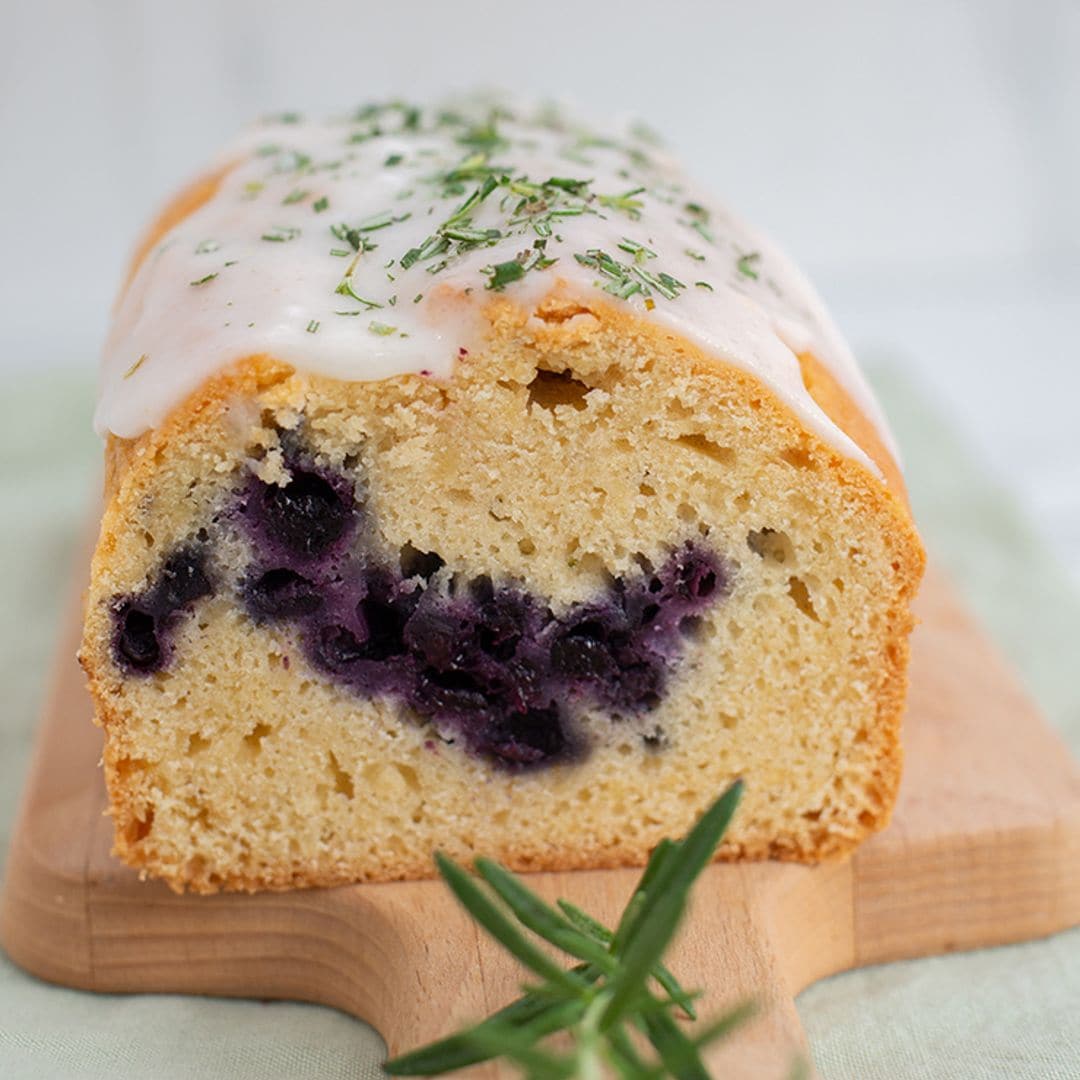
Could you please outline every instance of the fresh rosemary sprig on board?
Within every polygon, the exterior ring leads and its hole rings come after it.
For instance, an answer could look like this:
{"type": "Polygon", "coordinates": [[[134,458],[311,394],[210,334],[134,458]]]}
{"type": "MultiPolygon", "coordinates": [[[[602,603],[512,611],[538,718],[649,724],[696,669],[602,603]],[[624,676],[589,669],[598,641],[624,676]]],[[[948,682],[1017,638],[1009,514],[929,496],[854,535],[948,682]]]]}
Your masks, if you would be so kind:
{"type": "Polygon", "coordinates": [[[677,1013],[695,1020],[694,1001],[700,994],[686,992],[661,961],[684,915],[691,887],[713,856],[739,800],[743,785],[739,780],[714,802],[682,841],[663,840],[654,851],[614,931],[607,928],[570,902],[559,900],[557,909],[546,903],[513,874],[488,858],[475,860],[475,877],[442,853],[436,855],[437,870],[471,916],[539,980],[521,998],[475,1026],[389,1061],[384,1069],[394,1076],[434,1076],[498,1057],[508,1060],[534,1080],[565,1080],[572,1077],[595,1078],[613,1074],[625,1080],[659,1080],[668,1076],[686,1080],[708,1080],[709,1074],[701,1057],[701,1048],[731,1032],[756,1011],[752,1002],[743,1003],[712,1022],[687,1032],[676,1020],[677,1013]],[[580,962],[567,971],[542,950],[526,930],[580,962]],[[545,1045],[544,1039],[560,1032],[558,1050],[545,1045]]]}

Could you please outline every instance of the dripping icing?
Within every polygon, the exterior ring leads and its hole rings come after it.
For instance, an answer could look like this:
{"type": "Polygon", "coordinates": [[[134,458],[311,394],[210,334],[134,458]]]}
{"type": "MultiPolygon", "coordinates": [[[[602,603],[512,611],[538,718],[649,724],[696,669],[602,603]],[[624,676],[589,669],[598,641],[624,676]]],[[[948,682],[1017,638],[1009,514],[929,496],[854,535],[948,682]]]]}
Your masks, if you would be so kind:
{"type": "Polygon", "coordinates": [[[812,288],[788,259],[767,240],[695,189],[663,150],[633,132],[616,138],[584,132],[550,110],[529,116],[472,105],[463,111],[423,111],[396,103],[367,107],[340,121],[304,122],[291,116],[272,119],[246,132],[220,158],[228,167],[213,197],[167,232],[141,263],[120,299],[105,347],[95,427],[129,439],[155,426],[206,379],[246,355],[267,354],[305,371],[351,381],[370,381],[413,372],[448,379],[460,350],[476,348],[485,303],[499,293],[530,310],[554,288],[624,306],[759,378],[813,430],[839,451],[881,472],[814,402],[802,382],[796,352],[810,351],[826,365],[895,452],[885,421],[850,352],[812,288]]]}

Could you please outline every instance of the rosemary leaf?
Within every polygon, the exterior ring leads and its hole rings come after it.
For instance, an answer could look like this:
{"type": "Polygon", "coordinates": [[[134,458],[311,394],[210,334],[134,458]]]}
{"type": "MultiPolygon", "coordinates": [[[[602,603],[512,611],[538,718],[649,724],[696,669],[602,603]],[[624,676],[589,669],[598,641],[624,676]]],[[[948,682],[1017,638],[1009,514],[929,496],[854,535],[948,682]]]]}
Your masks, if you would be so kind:
{"type": "Polygon", "coordinates": [[[584,981],[561,968],[529,942],[487,896],[465,870],[442,852],[436,852],[435,859],[437,869],[457,898],[481,926],[485,929],[527,968],[551,983],[568,992],[575,992],[587,985],[584,981]]]}
{"type": "MultiPolygon", "coordinates": [[[[673,1002],[679,1005],[689,1020],[697,1020],[697,1015],[693,1002],[696,995],[687,993],[681,986],[673,974],[663,964],[658,964],[652,974],[657,983],[665,990],[673,1002]]],[[[558,905],[574,925],[606,946],[610,946],[614,938],[614,933],[572,903],[559,898],[558,905]]]]}

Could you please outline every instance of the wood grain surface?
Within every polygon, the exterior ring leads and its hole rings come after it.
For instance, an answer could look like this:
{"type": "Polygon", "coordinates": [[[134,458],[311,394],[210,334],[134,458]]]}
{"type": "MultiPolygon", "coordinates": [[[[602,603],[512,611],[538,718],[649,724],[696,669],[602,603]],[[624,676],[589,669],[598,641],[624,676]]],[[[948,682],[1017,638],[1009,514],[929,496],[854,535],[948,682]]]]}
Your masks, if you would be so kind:
{"type": "MultiPolygon", "coordinates": [[[[711,1069],[730,1077],[783,1077],[805,1047],[793,999],[803,987],[833,972],[879,962],[1022,940],[1055,932],[1080,922],[1080,771],[941,576],[931,571],[918,604],[922,621],[913,641],[912,688],[905,730],[906,772],[894,822],[848,861],[811,867],[770,863],[712,866],[704,873],[669,964],[686,985],[705,988],[704,1016],[751,995],[767,1005],[757,1020],[710,1056],[711,1069]]],[[[146,882],[110,856],[111,830],[98,763],[101,741],[74,657],[80,617],[75,592],[11,849],[0,911],[0,939],[15,962],[44,979],[93,991],[164,992],[299,999],[331,1005],[369,1021],[397,1053],[487,1013],[517,995],[523,972],[474,928],[439,882],[396,883],[249,896],[177,897],[160,883],[146,882]]],[[[568,897],[604,921],[614,921],[637,879],[637,870],[530,875],[530,883],[547,898],[568,897]]],[[[490,1066],[472,1075],[500,1075],[490,1066]]]]}

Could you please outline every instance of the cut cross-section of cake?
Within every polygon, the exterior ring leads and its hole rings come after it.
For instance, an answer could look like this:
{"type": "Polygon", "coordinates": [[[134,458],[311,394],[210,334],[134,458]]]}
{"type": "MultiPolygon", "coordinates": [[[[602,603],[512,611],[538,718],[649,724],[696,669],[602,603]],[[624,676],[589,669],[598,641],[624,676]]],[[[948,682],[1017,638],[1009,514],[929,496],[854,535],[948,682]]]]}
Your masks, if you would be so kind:
{"type": "Polygon", "coordinates": [[[547,109],[533,116],[469,102],[428,111],[392,102],[329,123],[271,120],[232,146],[209,176],[179,196],[150,231],[122,293],[107,346],[97,424],[107,439],[106,507],[93,564],[81,655],[105,738],[104,764],[119,856],[179,889],[259,889],[430,876],[436,848],[460,858],[480,852],[524,871],[641,864],[661,837],[680,834],[735,776],[745,779],[745,798],[720,855],[814,860],[843,853],[887,822],[899,782],[910,607],[924,564],[888,431],[858,369],[809,286],[775,248],[689,184],[658,147],[638,139],[593,136],[547,109]]]}

